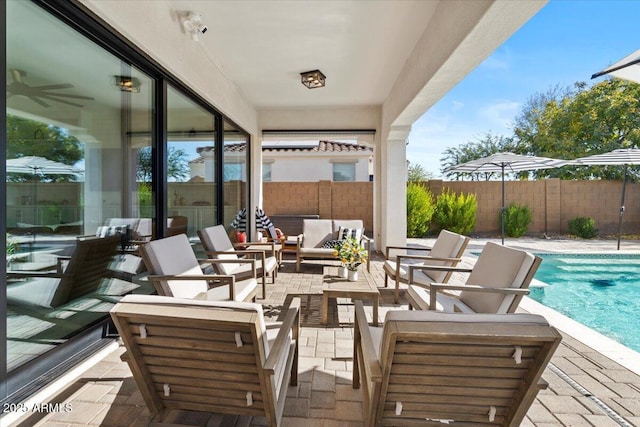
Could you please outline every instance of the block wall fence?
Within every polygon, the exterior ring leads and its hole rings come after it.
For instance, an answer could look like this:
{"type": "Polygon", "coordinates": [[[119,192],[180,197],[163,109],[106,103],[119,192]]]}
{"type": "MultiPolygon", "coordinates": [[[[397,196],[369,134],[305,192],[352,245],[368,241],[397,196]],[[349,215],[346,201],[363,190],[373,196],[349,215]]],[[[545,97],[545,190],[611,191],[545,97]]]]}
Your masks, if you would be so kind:
{"type": "MultiPolygon", "coordinates": [[[[622,185],[621,181],[568,181],[555,179],[533,181],[505,181],[505,206],[513,203],[529,206],[533,215],[533,220],[529,227],[528,234],[555,233],[568,233],[568,220],[580,216],[593,217],[601,234],[615,234],[617,230],[622,185]]],[[[371,233],[373,226],[373,182],[343,182],[321,181],[317,182],[263,182],[264,208],[268,215],[285,214],[318,214],[322,218],[363,219],[367,231],[371,233]]],[[[448,188],[455,193],[475,193],[478,201],[477,224],[473,232],[483,234],[499,234],[499,216],[501,201],[501,183],[497,181],[453,181],[431,180],[423,183],[436,197],[448,188]]],[[[640,234],[640,183],[627,183],[622,233],[640,234]]]]}

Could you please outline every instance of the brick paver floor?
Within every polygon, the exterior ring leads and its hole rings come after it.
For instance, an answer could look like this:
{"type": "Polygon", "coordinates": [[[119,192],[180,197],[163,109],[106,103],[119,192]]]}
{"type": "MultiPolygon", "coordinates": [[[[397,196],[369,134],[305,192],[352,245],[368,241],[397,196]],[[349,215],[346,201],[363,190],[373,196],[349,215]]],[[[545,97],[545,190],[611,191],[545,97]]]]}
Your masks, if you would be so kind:
{"type": "MultiPolygon", "coordinates": [[[[296,294],[302,298],[299,379],[298,386],[289,388],[283,425],[311,427],[320,426],[362,426],[361,392],[351,387],[353,335],[353,307],[349,299],[331,300],[328,325],[323,326],[320,321],[322,274],[322,262],[305,262],[301,273],[295,273],[295,261],[286,260],[275,284],[268,284],[267,299],[257,301],[264,304],[266,317],[276,317],[287,300],[296,294]]],[[[527,414],[522,426],[595,426],[640,425],[640,377],[571,337],[566,336],[552,360],[553,370],[549,367],[543,376],[549,384],[548,389],[541,392],[527,414]],[[566,380],[565,375],[580,386],[577,390],[566,380]],[[609,415],[604,407],[613,410],[609,415]]],[[[20,426],[141,426],[154,425],[128,368],[119,358],[124,349],[119,347],[50,400],[52,411],[32,412],[13,424],[20,426]]],[[[265,418],[256,417],[222,416],[218,414],[174,411],[165,416],[162,424],[196,426],[265,426],[265,418]]],[[[388,310],[407,309],[406,301],[394,306],[392,290],[381,288],[380,321],[388,310]]],[[[383,286],[382,261],[378,258],[372,262],[372,274],[379,286],[383,286]]],[[[367,304],[370,314],[372,305],[367,304]]]]}

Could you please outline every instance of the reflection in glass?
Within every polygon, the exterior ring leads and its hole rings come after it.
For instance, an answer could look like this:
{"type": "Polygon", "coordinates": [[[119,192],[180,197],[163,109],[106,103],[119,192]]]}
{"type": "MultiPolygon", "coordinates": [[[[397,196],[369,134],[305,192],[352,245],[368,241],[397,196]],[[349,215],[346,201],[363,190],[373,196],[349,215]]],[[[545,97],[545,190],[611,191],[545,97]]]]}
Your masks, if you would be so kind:
{"type": "MultiPolygon", "coordinates": [[[[224,185],[223,189],[224,193],[224,225],[231,231],[231,224],[238,213],[247,206],[247,179],[248,137],[245,133],[241,132],[232,124],[225,120],[224,123],[224,148],[223,167],[224,185]]],[[[248,240],[255,240],[255,236],[248,236],[248,240]]]]}
{"type": "Polygon", "coordinates": [[[185,232],[192,240],[197,240],[197,231],[216,224],[215,159],[215,116],[189,99],[173,87],[169,86],[167,106],[168,136],[168,225],[167,235],[173,235],[185,232]]]}
{"type": "Polygon", "coordinates": [[[135,239],[148,236],[147,226],[152,221],[153,199],[150,189],[151,176],[140,174],[142,153],[149,150],[152,118],[153,79],[100,48],[30,2],[7,2],[7,140],[6,225],[8,233],[6,292],[7,332],[6,347],[9,372],[66,342],[80,332],[107,319],[109,309],[127,292],[151,292],[148,285],[138,281],[142,266],[141,259],[134,253],[135,239]],[[114,76],[129,76],[139,84],[137,93],[116,86],[114,76]]]}

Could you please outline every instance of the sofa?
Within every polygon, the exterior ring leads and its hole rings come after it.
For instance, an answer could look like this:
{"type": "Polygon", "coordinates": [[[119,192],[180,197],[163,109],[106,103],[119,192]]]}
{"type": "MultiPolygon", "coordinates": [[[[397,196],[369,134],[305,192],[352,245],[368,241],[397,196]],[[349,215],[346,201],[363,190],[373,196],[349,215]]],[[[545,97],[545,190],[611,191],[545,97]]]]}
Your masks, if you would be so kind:
{"type": "Polygon", "coordinates": [[[367,251],[367,270],[370,272],[371,239],[364,235],[364,228],[362,220],[317,219],[304,219],[302,233],[297,236],[296,265],[296,271],[300,271],[301,262],[305,259],[339,259],[334,254],[334,245],[339,241],[341,229],[360,229],[362,238],[361,243],[367,251]]]}

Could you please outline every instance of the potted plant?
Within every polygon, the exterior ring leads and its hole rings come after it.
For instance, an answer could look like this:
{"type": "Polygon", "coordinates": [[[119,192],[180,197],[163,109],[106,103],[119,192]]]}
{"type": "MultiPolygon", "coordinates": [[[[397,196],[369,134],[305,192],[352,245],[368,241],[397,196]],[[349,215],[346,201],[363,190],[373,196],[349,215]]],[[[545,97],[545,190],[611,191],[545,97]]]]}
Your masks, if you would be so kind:
{"type": "Polygon", "coordinates": [[[334,255],[339,258],[343,267],[346,267],[348,280],[353,281],[357,281],[357,272],[358,266],[367,260],[367,252],[357,239],[350,237],[341,241],[341,243],[335,247],[334,255]]]}

